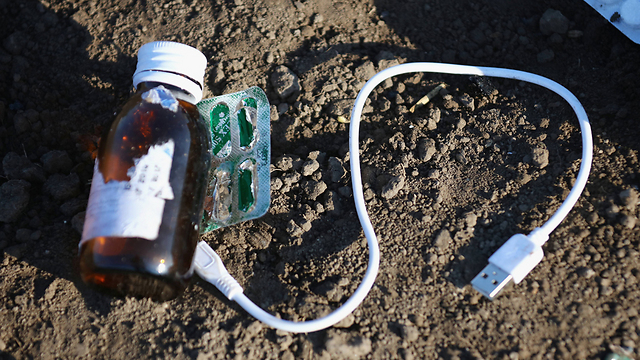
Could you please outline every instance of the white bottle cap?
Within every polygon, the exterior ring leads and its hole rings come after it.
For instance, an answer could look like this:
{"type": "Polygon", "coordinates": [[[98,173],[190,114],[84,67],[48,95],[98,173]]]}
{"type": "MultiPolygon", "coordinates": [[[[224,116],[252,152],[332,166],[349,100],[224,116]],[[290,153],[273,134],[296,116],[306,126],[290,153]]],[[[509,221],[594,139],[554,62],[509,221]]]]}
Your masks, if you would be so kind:
{"type": "Polygon", "coordinates": [[[157,41],[143,45],[138,52],[138,61],[136,70],[133,77],[133,83],[134,87],[143,82],[159,82],[178,87],[193,95],[196,103],[202,100],[205,68],[207,64],[207,58],[197,49],[187,45],[175,42],[163,41],[157,41]]]}

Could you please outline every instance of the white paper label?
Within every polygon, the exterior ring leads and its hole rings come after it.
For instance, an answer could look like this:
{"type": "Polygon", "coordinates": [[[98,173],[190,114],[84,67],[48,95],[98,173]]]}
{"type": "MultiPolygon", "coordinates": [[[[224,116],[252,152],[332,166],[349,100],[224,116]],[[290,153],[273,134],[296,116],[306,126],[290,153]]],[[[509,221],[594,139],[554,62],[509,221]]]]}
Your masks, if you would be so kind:
{"type": "Polygon", "coordinates": [[[84,241],[97,237],[136,237],[151,240],[157,239],[166,200],[172,200],[174,196],[169,180],[175,146],[172,139],[163,144],[151,146],[147,154],[138,159],[134,159],[134,166],[127,171],[130,181],[118,181],[112,180],[105,184],[103,176],[96,161],[93,178],[83,231],[81,245],[84,241]]]}

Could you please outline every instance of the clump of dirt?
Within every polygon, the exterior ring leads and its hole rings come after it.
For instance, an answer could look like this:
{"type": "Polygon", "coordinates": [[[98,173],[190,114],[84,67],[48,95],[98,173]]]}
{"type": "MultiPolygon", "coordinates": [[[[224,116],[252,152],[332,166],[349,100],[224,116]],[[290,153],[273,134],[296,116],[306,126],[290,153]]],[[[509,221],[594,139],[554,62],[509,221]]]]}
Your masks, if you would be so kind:
{"type": "Polygon", "coordinates": [[[640,50],[585,3],[545,1],[519,4],[503,1],[460,2],[330,1],[222,1],[180,0],[165,2],[54,0],[0,1],[0,65],[0,223],[0,323],[1,358],[194,358],[198,359],[433,358],[458,359],[599,358],[613,345],[630,348],[639,357],[640,306],[639,142],[640,117],[633,110],[640,95],[640,50]],[[361,126],[361,157],[367,207],[381,243],[382,263],[376,284],[362,306],[335,327],[312,334],[292,334],[268,328],[225,299],[213,286],[197,279],[181,298],[161,304],[144,299],[114,298],[89,290],[78,277],[75,260],[98,138],[130,93],[137,48],[152,40],[175,40],[200,48],[209,59],[205,98],[257,85],[266,91],[272,105],[272,207],[265,217],[220,230],[202,237],[216,250],[248,296],[260,306],[289,320],[319,318],[346,301],[358,285],[367,267],[367,249],[353,204],[347,140],[349,111],[360,88],[377,71],[402,62],[437,61],[514,68],[546,76],[568,87],[584,104],[594,128],[595,153],[590,182],[574,210],[550,237],[542,263],[522,282],[491,303],[472,289],[468,282],[485,266],[489,256],[513,234],[529,232],[549,219],[573,186],[581,158],[580,132],[572,109],[553,93],[519,81],[425,74],[400,76],[382,83],[369,98],[361,126]],[[442,83],[446,85],[427,105],[411,110],[418,100],[442,83]]]}

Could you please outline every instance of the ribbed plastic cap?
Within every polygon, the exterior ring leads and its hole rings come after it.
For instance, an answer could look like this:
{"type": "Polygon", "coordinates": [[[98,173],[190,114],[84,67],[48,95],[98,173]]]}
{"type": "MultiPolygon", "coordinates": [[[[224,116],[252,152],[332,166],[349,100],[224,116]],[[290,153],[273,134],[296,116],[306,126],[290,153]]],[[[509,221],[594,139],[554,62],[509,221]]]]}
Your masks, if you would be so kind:
{"type": "Polygon", "coordinates": [[[195,103],[202,99],[204,76],[207,60],[205,56],[197,49],[187,45],[175,42],[163,41],[157,41],[143,45],[138,52],[138,61],[136,70],[133,77],[133,84],[136,88],[140,83],[149,81],[160,82],[178,87],[185,90],[195,97],[195,103]]]}

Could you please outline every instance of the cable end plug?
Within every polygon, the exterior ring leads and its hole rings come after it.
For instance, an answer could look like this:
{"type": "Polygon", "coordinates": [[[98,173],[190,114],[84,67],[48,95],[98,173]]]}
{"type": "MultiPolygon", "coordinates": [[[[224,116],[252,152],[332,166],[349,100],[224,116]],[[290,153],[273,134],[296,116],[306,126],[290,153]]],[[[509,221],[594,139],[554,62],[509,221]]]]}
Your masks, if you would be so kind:
{"type": "Polygon", "coordinates": [[[243,293],[243,289],[239,283],[230,275],[218,254],[204,241],[199,241],[194,258],[195,271],[203,279],[217,287],[229,300],[234,300],[235,295],[243,293]]]}
{"type": "Polygon", "coordinates": [[[478,291],[490,300],[494,300],[500,293],[512,283],[519,284],[526,276],[542,259],[544,254],[541,246],[526,235],[521,234],[517,234],[513,236],[494,253],[489,259],[489,263],[471,282],[472,286],[478,291]]]}

